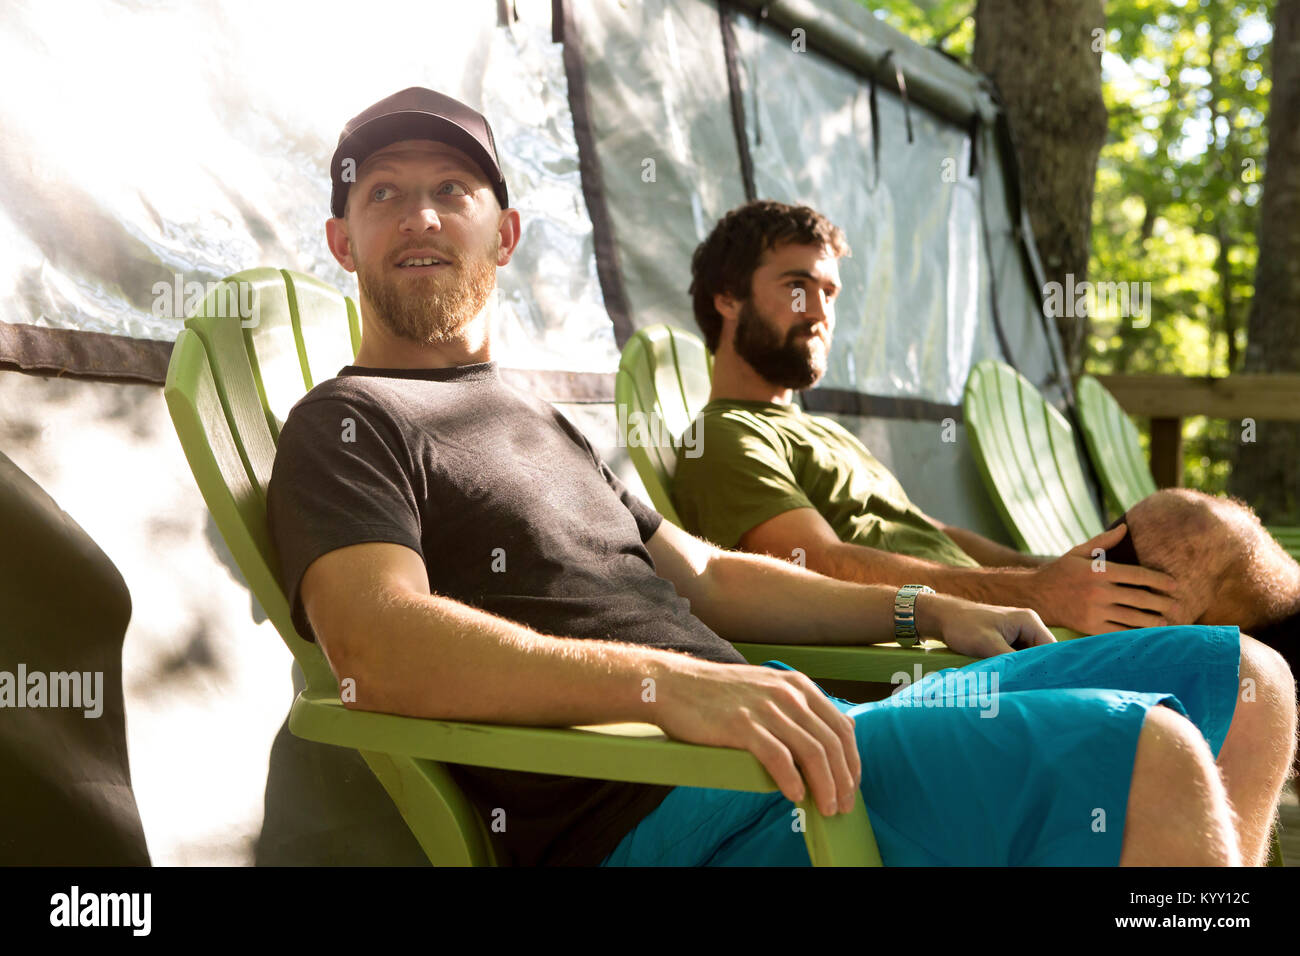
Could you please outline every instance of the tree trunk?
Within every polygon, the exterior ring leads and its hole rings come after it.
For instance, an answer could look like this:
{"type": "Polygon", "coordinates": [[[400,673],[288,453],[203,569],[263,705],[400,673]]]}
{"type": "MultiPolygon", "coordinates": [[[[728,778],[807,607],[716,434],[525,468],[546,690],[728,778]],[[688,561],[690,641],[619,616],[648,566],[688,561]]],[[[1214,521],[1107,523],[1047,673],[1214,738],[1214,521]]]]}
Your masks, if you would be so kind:
{"type": "MultiPolygon", "coordinates": [[[[1271,57],[1272,81],[1268,121],[1269,139],[1261,204],[1258,257],[1244,366],[1246,372],[1300,373],[1300,0],[1277,0],[1271,57]]],[[[1261,415],[1253,443],[1239,443],[1229,490],[1253,506],[1267,523],[1300,524],[1300,423],[1274,422],[1261,415]]]]}
{"type": "MultiPolygon", "coordinates": [[[[1097,159],[1107,133],[1107,113],[1102,95],[1100,63],[1104,32],[1104,12],[1101,0],[1037,0],[1027,5],[1020,0],[978,0],[975,11],[974,65],[993,79],[1003,98],[1023,172],[1024,198],[1048,280],[1066,285],[1066,275],[1073,275],[1076,286],[1086,278],[1097,159]]],[[[1087,317],[1057,316],[1057,321],[1071,373],[1081,371],[1088,324],[1087,317]]]]}
{"type": "MultiPolygon", "coordinates": [[[[1219,276],[1222,305],[1222,330],[1226,340],[1226,366],[1229,374],[1237,371],[1238,353],[1236,339],[1236,329],[1237,325],[1235,305],[1233,298],[1233,275],[1230,257],[1233,244],[1231,239],[1225,232],[1221,223],[1218,223],[1216,235],[1219,250],[1216,262],[1216,270],[1219,276]]],[[[1209,356],[1210,369],[1206,371],[1212,374],[1214,358],[1217,350],[1212,346],[1209,356]]]]}

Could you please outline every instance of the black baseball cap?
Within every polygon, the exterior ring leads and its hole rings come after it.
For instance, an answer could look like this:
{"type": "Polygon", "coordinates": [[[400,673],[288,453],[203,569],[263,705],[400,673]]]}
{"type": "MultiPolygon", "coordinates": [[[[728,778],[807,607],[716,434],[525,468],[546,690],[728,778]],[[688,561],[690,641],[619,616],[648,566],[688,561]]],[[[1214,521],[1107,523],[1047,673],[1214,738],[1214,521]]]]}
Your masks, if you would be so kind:
{"type": "Polygon", "coordinates": [[[487,120],[478,112],[449,96],[421,87],[410,87],[379,101],[348,121],[343,130],[331,162],[332,191],[331,210],[334,217],[342,218],[350,184],[342,179],[344,161],[351,159],[353,177],[369,156],[392,143],[413,139],[426,139],[444,143],[461,150],[477,163],[490,183],[502,208],[508,208],[507,189],[497,156],[493,135],[487,120]]]}

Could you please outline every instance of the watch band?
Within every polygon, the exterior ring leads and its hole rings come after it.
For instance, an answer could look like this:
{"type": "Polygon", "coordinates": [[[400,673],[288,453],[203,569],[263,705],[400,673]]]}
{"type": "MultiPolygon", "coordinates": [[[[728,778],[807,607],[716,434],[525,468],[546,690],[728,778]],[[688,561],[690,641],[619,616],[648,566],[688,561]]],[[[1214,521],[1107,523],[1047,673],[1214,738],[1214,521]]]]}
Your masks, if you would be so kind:
{"type": "Polygon", "coordinates": [[[934,589],[924,585],[912,584],[900,587],[896,595],[894,605],[894,631],[897,642],[904,647],[912,647],[921,641],[915,626],[915,601],[918,594],[935,594],[934,589]]]}

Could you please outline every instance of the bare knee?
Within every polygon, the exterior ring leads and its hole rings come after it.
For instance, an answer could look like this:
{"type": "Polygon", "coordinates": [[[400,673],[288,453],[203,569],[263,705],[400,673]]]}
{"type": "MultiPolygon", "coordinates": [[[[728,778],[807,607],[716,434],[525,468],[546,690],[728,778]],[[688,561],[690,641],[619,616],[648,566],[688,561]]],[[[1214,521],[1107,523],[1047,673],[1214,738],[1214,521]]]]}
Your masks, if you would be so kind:
{"type": "Polygon", "coordinates": [[[1205,739],[1194,723],[1184,715],[1169,707],[1157,706],[1148,711],[1139,736],[1138,759],[1142,759],[1144,746],[1149,752],[1152,763],[1165,764],[1179,774],[1199,775],[1203,769],[1207,776],[1212,775],[1214,758],[1205,739]]]}
{"type": "Polygon", "coordinates": [[[1131,529],[1142,530],[1146,525],[1163,526],[1172,521],[1190,523],[1194,530],[1203,530],[1211,525],[1215,517],[1214,497],[1192,489],[1178,488],[1167,488],[1155,492],[1134,505],[1126,512],[1131,529]]]}
{"type": "Polygon", "coordinates": [[[1275,749],[1288,766],[1294,751],[1297,718],[1296,703],[1296,681],[1287,662],[1277,651],[1246,635],[1242,635],[1238,695],[1232,725],[1249,724],[1251,738],[1262,751],[1267,745],[1269,753],[1275,749]]]}
{"type": "Polygon", "coordinates": [[[1207,743],[1190,720],[1164,706],[1150,708],[1140,733],[1131,784],[1121,864],[1129,865],[1239,865],[1241,857],[1234,816],[1222,781],[1207,743]]]}
{"type": "Polygon", "coordinates": [[[1147,497],[1127,511],[1126,519],[1135,549],[1144,563],[1174,573],[1190,570],[1193,563],[1210,574],[1229,560],[1222,546],[1231,522],[1226,520],[1224,511],[1213,497],[1188,489],[1164,489],[1147,497]]]}
{"type": "Polygon", "coordinates": [[[1232,624],[1249,628],[1281,616],[1300,582],[1300,566],[1289,560],[1249,508],[1236,499],[1213,496],[1189,489],[1164,489],[1144,499],[1126,512],[1129,531],[1142,564],[1168,573],[1177,580],[1176,607],[1169,617],[1175,623],[1232,624]]]}

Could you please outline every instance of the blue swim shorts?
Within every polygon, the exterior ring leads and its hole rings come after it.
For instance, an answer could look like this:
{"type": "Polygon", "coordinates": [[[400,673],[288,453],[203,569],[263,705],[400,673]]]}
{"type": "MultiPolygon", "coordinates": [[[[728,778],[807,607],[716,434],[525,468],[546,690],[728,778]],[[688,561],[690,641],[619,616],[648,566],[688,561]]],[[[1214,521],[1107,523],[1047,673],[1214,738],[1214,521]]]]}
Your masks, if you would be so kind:
{"type": "MultiPolygon", "coordinates": [[[[1116,865],[1119,860],[1138,735],[1148,709],[1163,703],[1193,720],[1217,757],[1228,730],[1237,698],[1241,638],[1236,627],[1179,626],[1136,630],[1076,639],[1014,652],[926,676],[885,700],[855,705],[832,696],[837,707],[854,718],[863,771],[861,789],[883,862],[891,866],[1116,865]]],[[[733,866],[810,865],[795,806],[779,792],[760,793],[678,786],[626,836],[601,865],[733,866]]]]}

